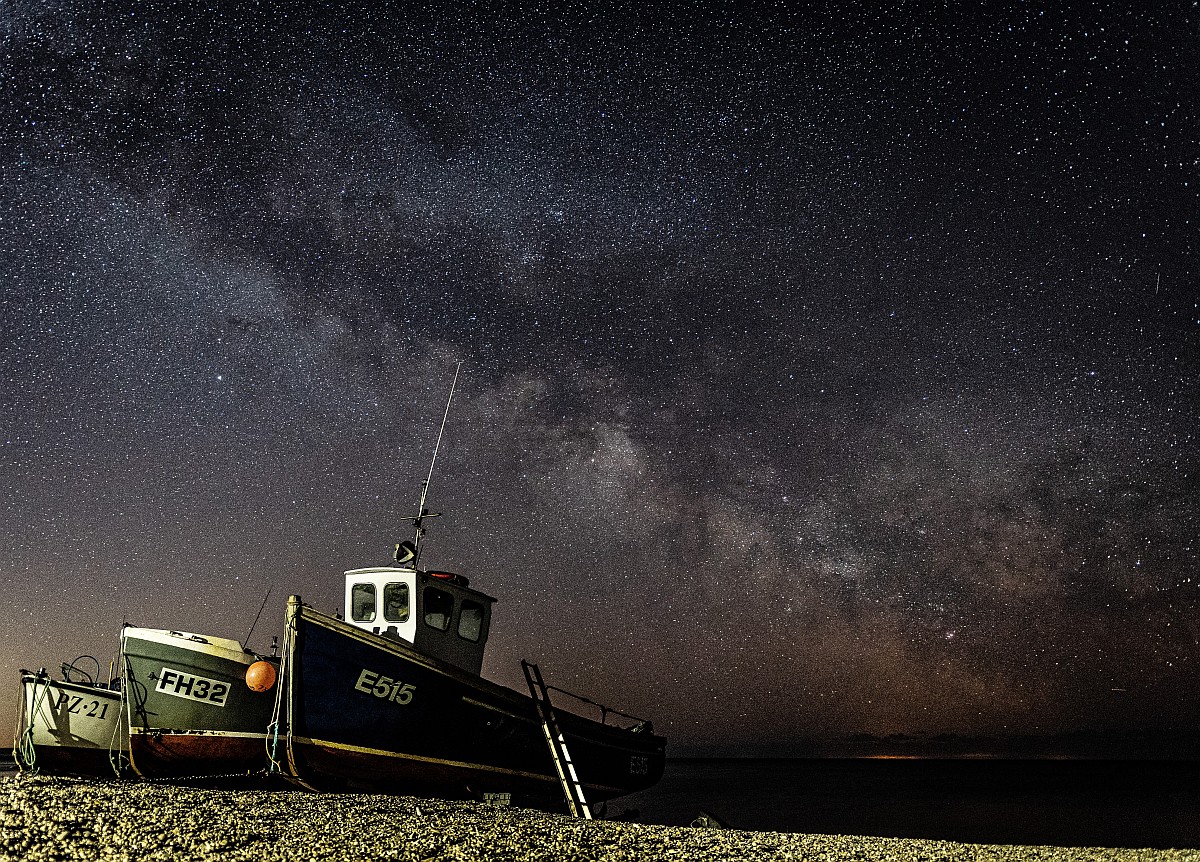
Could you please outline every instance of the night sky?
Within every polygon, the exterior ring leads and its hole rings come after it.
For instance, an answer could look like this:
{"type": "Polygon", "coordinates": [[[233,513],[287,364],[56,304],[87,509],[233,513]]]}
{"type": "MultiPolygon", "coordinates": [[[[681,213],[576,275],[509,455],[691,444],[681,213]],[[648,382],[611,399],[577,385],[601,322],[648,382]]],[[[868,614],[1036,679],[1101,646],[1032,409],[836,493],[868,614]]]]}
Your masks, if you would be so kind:
{"type": "Polygon", "coordinates": [[[340,612],[344,569],[387,563],[415,510],[457,361],[464,363],[432,484],[424,559],[498,598],[484,675],[521,690],[520,657],[540,661],[548,681],[653,719],[675,753],[789,753],[806,741],[868,735],[1168,734],[1200,723],[1200,486],[1196,430],[1200,412],[1200,11],[1195,3],[849,3],[803,9],[583,4],[497,15],[412,5],[78,2],[0,5],[0,679],[0,715],[15,715],[17,667],[50,667],[85,652],[109,666],[122,622],[244,638],[268,589],[272,592],[250,645],[267,651],[289,594],[340,612]]]}

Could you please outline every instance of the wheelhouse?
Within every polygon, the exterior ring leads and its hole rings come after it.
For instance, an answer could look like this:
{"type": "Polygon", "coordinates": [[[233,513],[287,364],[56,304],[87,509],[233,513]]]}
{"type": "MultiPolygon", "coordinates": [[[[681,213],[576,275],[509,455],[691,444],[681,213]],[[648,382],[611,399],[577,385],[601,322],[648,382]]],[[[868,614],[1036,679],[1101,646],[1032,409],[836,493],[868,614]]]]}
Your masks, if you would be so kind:
{"type": "Polygon", "coordinates": [[[375,567],[346,571],[345,576],[345,620],[356,627],[381,636],[408,643],[421,652],[475,674],[480,674],[490,623],[491,607],[495,599],[469,587],[467,579],[453,573],[418,570],[404,567],[375,567]]]}

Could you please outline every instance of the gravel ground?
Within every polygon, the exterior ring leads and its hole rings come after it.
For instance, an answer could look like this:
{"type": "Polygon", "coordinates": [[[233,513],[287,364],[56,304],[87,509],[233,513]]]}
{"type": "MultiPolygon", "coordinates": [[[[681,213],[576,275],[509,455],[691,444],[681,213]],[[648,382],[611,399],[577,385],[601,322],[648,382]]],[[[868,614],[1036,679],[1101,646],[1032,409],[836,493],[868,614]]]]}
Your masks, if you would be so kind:
{"type": "Polygon", "coordinates": [[[145,783],[101,782],[54,777],[17,775],[0,781],[0,860],[342,860],[604,860],[704,860],[964,860],[1200,860],[1200,851],[988,846],[936,841],[751,832],[642,825],[608,821],[582,821],[520,808],[495,808],[476,803],[371,795],[317,795],[296,791],[223,791],[145,783]]]}

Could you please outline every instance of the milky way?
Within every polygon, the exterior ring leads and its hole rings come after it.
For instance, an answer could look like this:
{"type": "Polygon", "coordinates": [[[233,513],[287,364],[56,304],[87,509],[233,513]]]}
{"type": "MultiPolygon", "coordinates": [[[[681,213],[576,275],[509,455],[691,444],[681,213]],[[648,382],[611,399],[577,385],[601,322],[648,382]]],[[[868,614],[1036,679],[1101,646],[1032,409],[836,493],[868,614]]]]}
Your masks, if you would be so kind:
{"type": "Polygon", "coordinates": [[[539,659],[550,681],[653,719],[675,751],[787,752],[805,740],[872,734],[1164,733],[1200,720],[1197,440],[1200,19],[1193,5],[1131,11],[1107,4],[1026,3],[958,13],[935,3],[784,13],[571,9],[503,18],[341,4],[216,7],[84,2],[10,5],[0,14],[0,406],[2,449],[0,653],[12,715],[18,667],[52,666],[83,652],[110,660],[122,621],[244,638],[269,587],[272,596],[250,643],[266,650],[288,594],[339,611],[342,569],[385,563],[414,511],[457,360],[465,363],[432,485],[426,562],[461,572],[499,600],[485,675],[520,688],[517,658],[539,659]]]}

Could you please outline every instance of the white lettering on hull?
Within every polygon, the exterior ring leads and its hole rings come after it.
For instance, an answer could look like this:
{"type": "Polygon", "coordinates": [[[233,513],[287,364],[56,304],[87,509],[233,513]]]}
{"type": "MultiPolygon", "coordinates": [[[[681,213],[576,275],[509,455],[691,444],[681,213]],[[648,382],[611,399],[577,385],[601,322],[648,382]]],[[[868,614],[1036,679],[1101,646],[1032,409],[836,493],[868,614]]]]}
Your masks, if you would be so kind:
{"type": "Polygon", "coordinates": [[[406,705],[412,701],[415,690],[415,685],[402,682],[363,668],[354,687],[357,690],[400,705],[406,705]]]}

